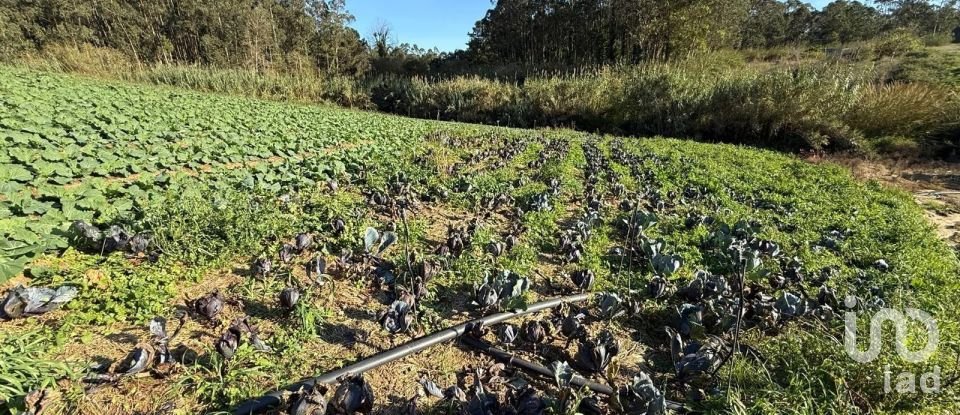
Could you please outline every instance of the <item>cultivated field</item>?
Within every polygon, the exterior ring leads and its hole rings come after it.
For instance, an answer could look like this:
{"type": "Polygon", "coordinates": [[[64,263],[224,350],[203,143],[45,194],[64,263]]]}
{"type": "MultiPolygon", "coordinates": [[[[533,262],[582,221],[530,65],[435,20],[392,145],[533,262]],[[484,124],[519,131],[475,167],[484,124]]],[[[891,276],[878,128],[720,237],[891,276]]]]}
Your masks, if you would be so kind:
{"type": "MultiPolygon", "coordinates": [[[[669,400],[694,411],[735,410],[751,413],[949,412],[958,410],[959,266],[955,252],[938,238],[909,194],[854,179],[841,166],[815,165],[773,151],[666,139],[630,139],[557,130],[521,130],[425,121],[317,106],[287,104],[1,68],[0,77],[0,291],[8,293],[0,319],[0,407],[14,412],[44,406],[47,413],[194,413],[229,411],[249,398],[340,367],[419,336],[498,311],[517,309],[557,296],[593,291],[591,299],[469,334],[555,371],[554,378],[541,378],[495,361],[458,342],[445,343],[328,387],[288,398],[299,406],[329,401],[331,414],[372,407],[374,413],[455,413],[559,413],[654,412],[669,400]],[[872,312],[882,307],[922,309],[937,318],[941,342],[932,359],[920,364],[904,364],[891,341],[875,361],[857,364],[843,349],[845,297],[856,296],[863,338],[872,312]],[[884,393],[884,368],[896,373],[940,370],[943,392],[935,394],[884,393]],[[21,306],[41,294],[16,290],[18,286],[62,288],[65,304],[46,313],[21,306]],[[615,399],[568,385],[569,370],[620,390],[615,399]]],[[[921,346],[925,336],[918,328],[910,340],[921,346]]]]}

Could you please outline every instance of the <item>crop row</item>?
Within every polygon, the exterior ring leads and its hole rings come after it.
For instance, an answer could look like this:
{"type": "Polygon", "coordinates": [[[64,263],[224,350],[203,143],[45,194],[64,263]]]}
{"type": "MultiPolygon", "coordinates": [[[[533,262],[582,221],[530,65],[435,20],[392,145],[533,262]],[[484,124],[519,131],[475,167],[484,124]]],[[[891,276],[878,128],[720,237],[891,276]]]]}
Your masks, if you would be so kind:
{"type": "Polygon", "coordinates": [[[223,97],[202,95],[170,89],[153,89],[148,93],[121,84],[104,87],[86,82],[65,81],[46,75],[7,70],[0,74],[0,215],[0,281],[17,274],[34,254],[66,245],[63,233],[72,221],[80,220],[104,223],[134,223],[143,207],[150,204],[176,176],[202,175],[204,183],[238,183],[246,188],[263,187],[278,191],[306,185],[344,171],[347,165],[359,166],[374,158],[388,157],[424,136],[431,129],[426,123],[385,117],[372,118],[356,113],[311,106],[292,106],[254,100],[238,101],[223,97]]]}

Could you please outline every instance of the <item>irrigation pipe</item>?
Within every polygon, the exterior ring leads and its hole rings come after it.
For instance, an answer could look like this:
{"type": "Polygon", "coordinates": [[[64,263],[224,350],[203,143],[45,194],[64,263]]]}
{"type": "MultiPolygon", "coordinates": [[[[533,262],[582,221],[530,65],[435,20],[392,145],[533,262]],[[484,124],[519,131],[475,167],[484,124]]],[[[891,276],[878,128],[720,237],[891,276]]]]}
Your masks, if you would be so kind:
{"type": "Polygon", "coordinates": [[[377,354],[337,370],[290,385],[280,390],[274,391],[258,398],[252,399],[242,403],[233,411],[233,415],[243,415],[261,413],[267,410],[281,405],[284,401],[283,392],[295,392],[303,388],[311,388],[318,384],[331,384],[337,382],[338,378],[347,375],[359,374],[393,361],[415,353],[440,343],[452,340],[463,335],[469,328],[479,324],[489,326],[501,323],[521,316],[538,312],[566,303],[575,303],[587,300],[591,294],[584,293],[575,295],[560,297],[530,305],[526,310],[503,312],[480,318],[421,337],[404,344],[377,354]]]}
{"type": "MultiPolygon", "coordinates": [[[[493,346],[481,340],[468,336],[466,336],[460,341],[468,346],[487,354],[504,363],[513,366],[518,367],[526,371],[535,373],[551,379],[554,375],[549,369],[539,364],[519,358],[503,350],[493,346]]],[[[615,394],[616,392],[611,386],[592,381],[575,374],[570,382],[571,385],[587,388],[594,392],[610,396],[615,394]]],[[[666,400],[666,407],[671,410],[680,411],[684,409],[683,404],[674,401],[666,400]]]]}

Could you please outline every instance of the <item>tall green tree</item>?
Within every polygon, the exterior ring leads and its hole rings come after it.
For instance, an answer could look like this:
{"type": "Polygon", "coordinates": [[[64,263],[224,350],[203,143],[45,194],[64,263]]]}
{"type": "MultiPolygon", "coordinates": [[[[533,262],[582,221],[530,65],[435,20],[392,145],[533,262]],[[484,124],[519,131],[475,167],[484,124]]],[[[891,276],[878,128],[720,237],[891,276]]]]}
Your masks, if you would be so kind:
{"type": "Polygon", "coordinates": [[[317,60],[316,64],[325,72],[330,73],[357,75],[362,73],[370,67],[366,51],[367,47],[358,32],[347,25],[355,19],[347,10],[345,0],[308,0],[308,13],[313,19],[315,26],[315,33],[311,38],[311,51],[317,60]]]}
{"type": "Polygon", "coordinates": [[[883,24],[883,18],[877,9],[857,1],[837,0],[829,4],[817,15],[815,30],[815,40],[824,44],[837,43],[843,44],[849,42],[869,39],[878,35],[883,24]]]}
{"type": "Polygon", "coordinates": [[[227,67],[241,67],[258,70],[316,69],[331,73],[359,74],[366,70],[366,47],[358,33],[347,26],[352,20],[343,0],[107,0],[81,1],[58,0],[0,0],[0,55],[13,56],[32,50],[41,50],[53,45],[79,46],[84,45],[115,49],[142,63],[196,63],[227,67]]]}
{"type": "Polygon", "coordinates": [[[776,46],[785,43],[789,26],[789,22],[786,3],[774,0],[751,0],[750,6],[746,20],[741,29],[741,46],[755,48],[776,46]]]}

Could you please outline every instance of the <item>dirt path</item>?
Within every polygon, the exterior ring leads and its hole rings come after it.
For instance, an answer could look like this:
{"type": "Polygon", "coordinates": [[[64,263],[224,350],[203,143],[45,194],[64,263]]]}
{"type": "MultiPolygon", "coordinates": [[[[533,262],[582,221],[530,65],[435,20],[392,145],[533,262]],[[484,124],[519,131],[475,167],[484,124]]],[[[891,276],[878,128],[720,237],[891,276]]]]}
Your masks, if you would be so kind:
{"type": "Polygon", "coordinates": [[[815,162],[826,161],[833,162],[849,168],[856,178],[863,180],[876,180],[882,183],[898,187],[913,194],[918,203],[925,211],[928,218],[936,228],[938,235],[956,248],[960,250],[960,164],[946,162],[886,160],[881,161],[850,157],[831,157],[824,160],[810,160],[815,162]]]}

